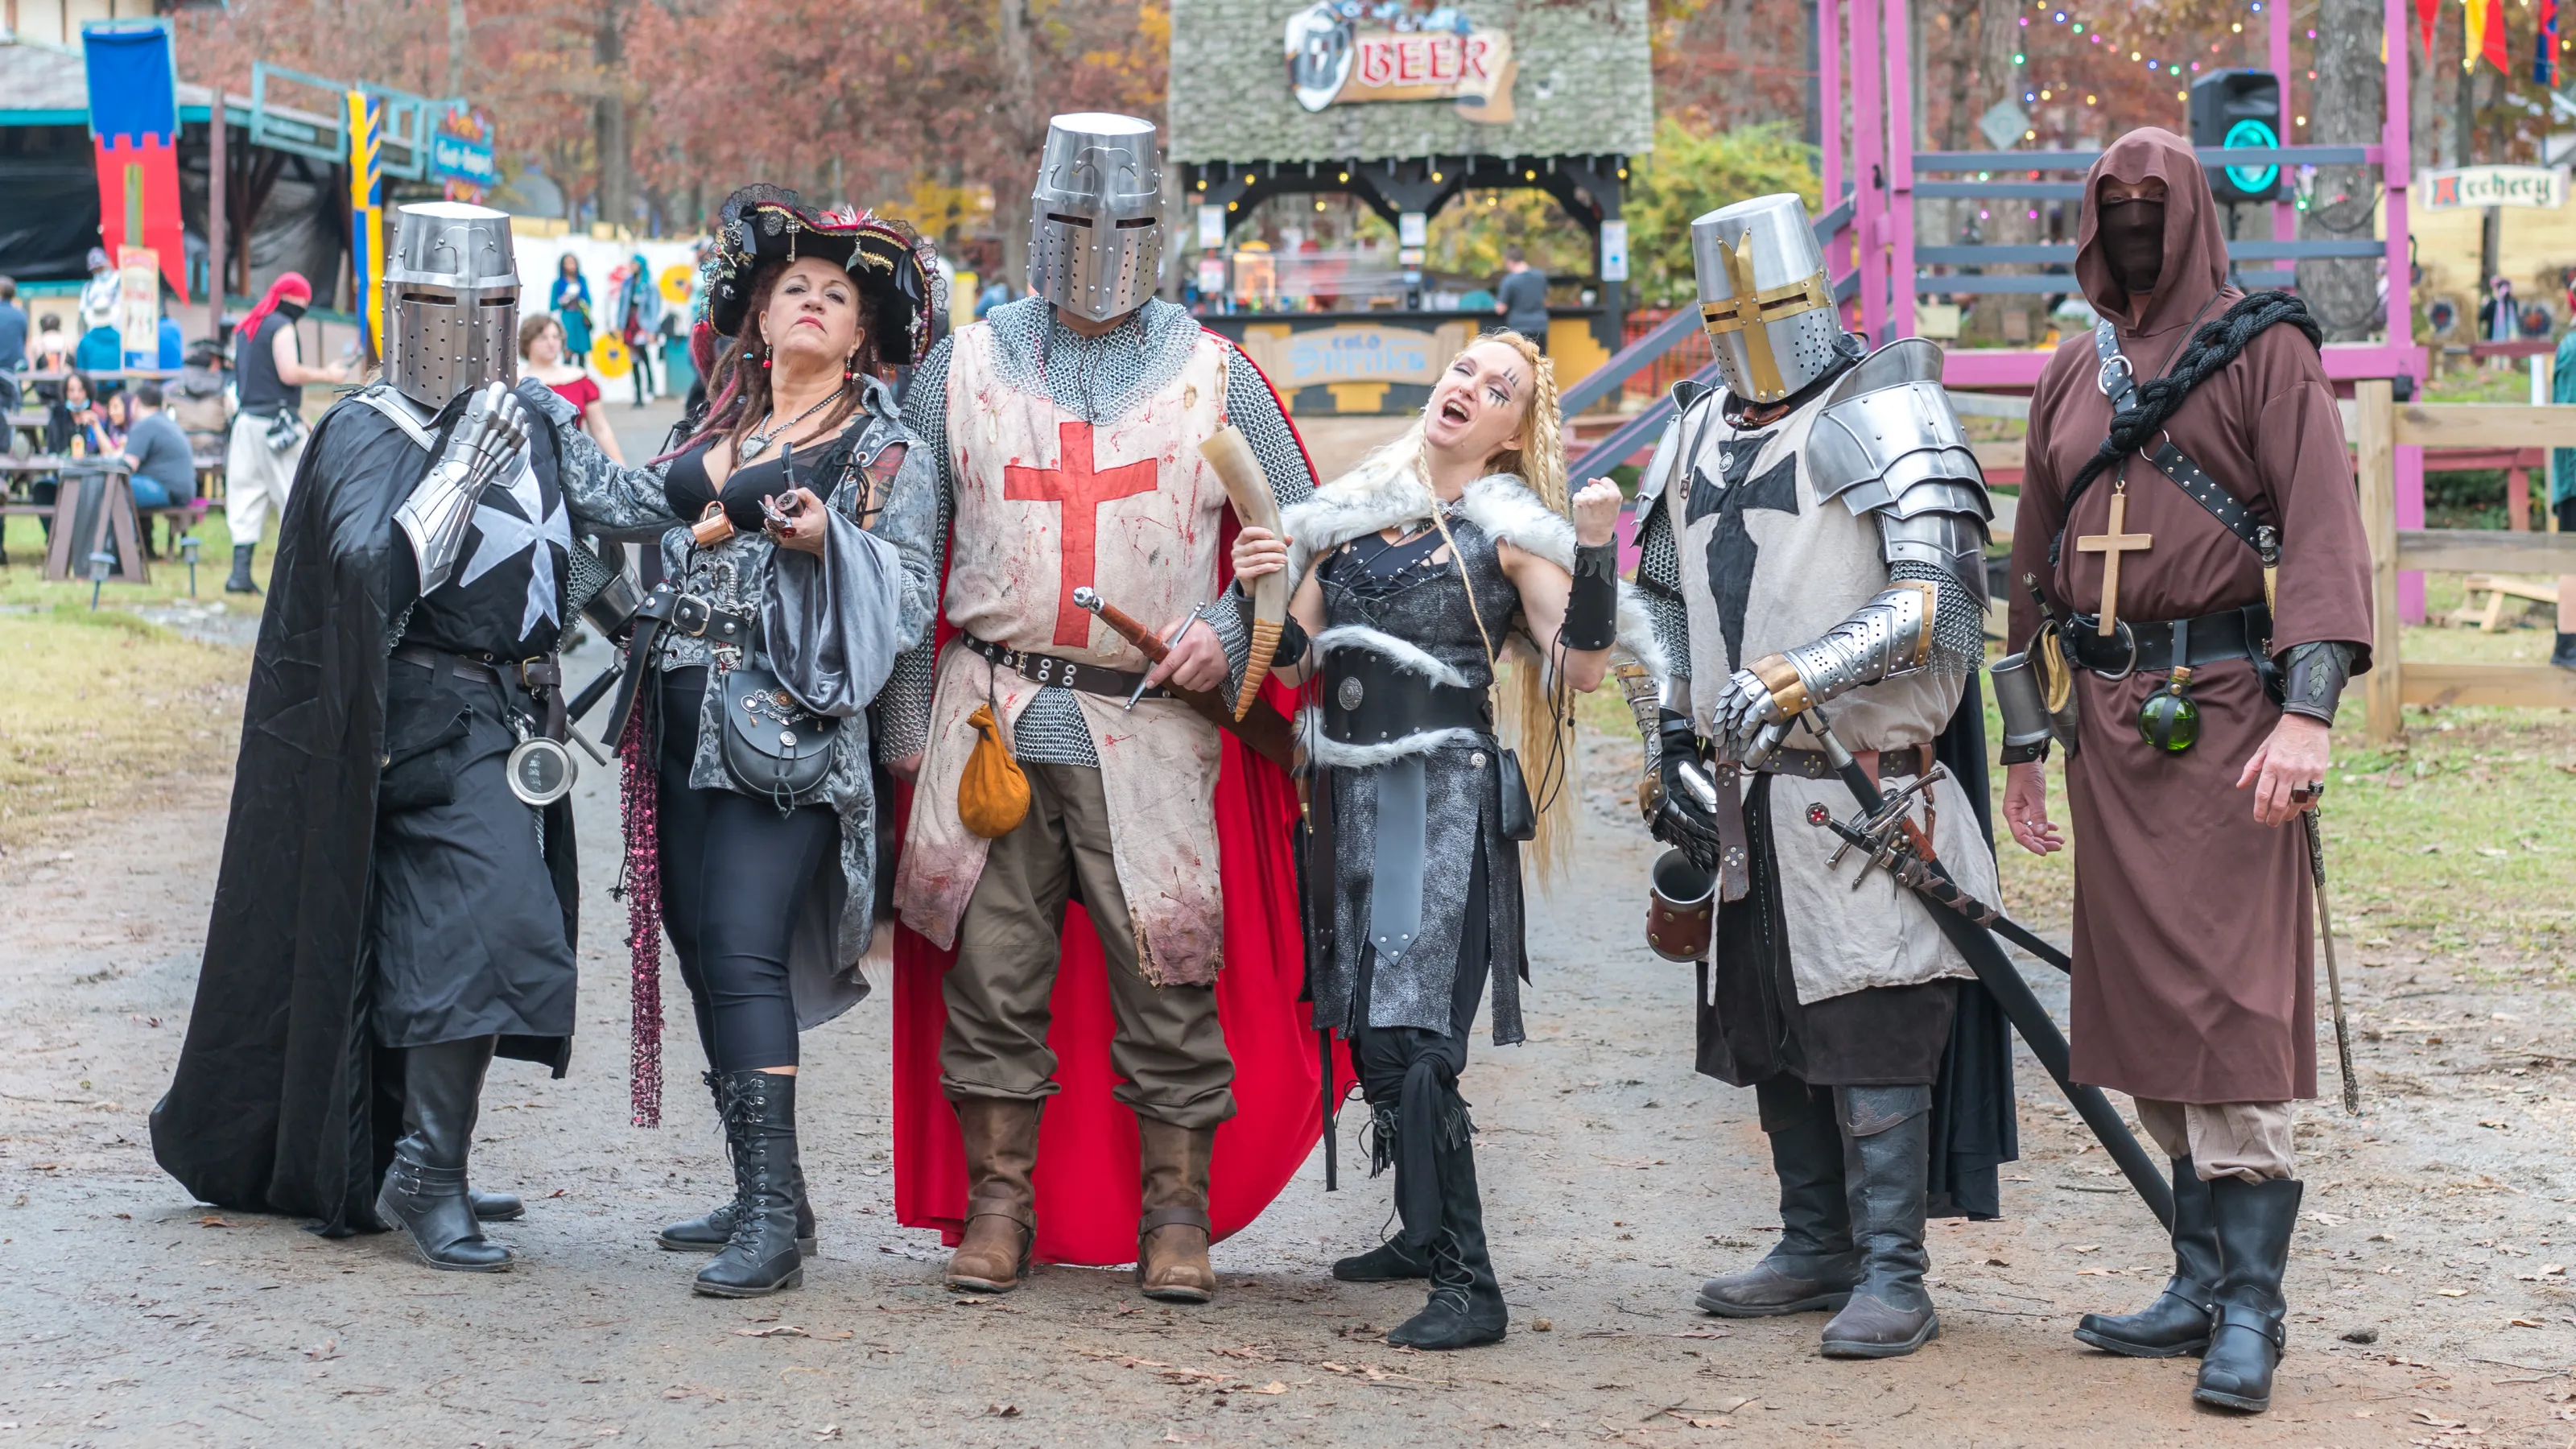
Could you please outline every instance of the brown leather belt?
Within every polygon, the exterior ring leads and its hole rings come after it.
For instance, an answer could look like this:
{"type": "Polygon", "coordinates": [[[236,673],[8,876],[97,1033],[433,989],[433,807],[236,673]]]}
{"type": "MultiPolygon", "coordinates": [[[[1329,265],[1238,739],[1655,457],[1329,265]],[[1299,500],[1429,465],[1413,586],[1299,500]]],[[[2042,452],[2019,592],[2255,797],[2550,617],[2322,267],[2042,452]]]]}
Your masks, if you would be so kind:
{"type": "MultiPolygon", "coordinates": [[[[963,631],[957,635],[959,642],[1001,668],[1012,670],[1025,680],[1044,686],[1064,687],[1123,700],[1136,692],[1145,674],[1021,650],[983,640],[963,631]]],[[[1170,698],[1160,686],[1144,689],[1141,698],[1170,698]]]]}
{"type": "MultiPolygon", "coordinates": [[[[1781,748],[1761,764],[1758,772],[1818,780],[1837,779],[1837,773],[1826,755],[1820,752],[1781,748]]],[[[1919,775],[1931,767],[1934,753],[1930,744],[1917,744],[1878,751],[1877,772],[1879,778],[1919,775]]]]}

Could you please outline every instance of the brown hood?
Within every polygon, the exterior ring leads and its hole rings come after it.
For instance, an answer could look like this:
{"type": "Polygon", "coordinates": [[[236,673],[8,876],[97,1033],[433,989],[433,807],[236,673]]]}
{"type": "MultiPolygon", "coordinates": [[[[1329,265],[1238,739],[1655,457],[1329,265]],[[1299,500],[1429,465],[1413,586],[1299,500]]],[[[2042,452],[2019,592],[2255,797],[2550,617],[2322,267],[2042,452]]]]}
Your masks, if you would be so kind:
{"type": "Polygon", "coordinates": [[[2121,323],[2129,332],[2153,332],[2188,322],[2224,284],[2229,260],[2217,208],[2205,174],[2188,140],[2159,128],[2140,128],[2117,139],[2085,175],[2085,198],[2078,229],[2075,273],[2084,294],[2096,311],[2121,323]],[[2105,179],[2132,184],[2151,177],[2165,181],[2164,261],[2158,288],[2147,300],[2142,315],[2135,301],[2118,284],[2097,245],[2098,195],[2105,179]]]}

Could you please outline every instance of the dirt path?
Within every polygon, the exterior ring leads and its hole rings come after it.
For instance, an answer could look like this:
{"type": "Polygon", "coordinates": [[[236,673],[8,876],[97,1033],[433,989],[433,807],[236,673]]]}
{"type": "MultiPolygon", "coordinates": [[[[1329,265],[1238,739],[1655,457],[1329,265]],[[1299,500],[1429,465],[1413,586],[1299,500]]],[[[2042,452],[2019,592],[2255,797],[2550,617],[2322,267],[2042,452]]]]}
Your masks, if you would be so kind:
{"type": "MultiPolygon", "coordinates": [[[[1190,1312],[1145,1302],[1122,1273],[1051,1268],[1007,1300],[958,1302],[938,1287],[936,1238],[889,1219],[884,1008],[871,1005],[808,1038],[808,1156],[826,1246],[801,1291],[756,1304],[715,1303],[686,1292],[696,1260],[651,1251],[649,1229],[710,1200],[724,1174],[712,1127],[684,1108],[657,1134],[624,1124],[622,975],[602,950],[617,930],[601,864],[587,872],[584,1037],[569,1080],[503,1063],[489,1093],[477,1179],[526,1193],[531,1215],[500,1233],[524,1254],[519,1272],[490,1278],[425,1272],[385,1237],[326,1243],[288,1221],[214,1212],[190,1202],[149,1160],[143,1114],[166,1081],[190,1000],[222,821],[218,785],[173,810],[75,827],[12,856],[0,892],[0,1252],[10,1308],[0,1335],[0,1444],[354,1443],[383,1432],[423,1444],[1498,1444],[1549,1441],[1980,1444],[2567,1445],[2576,1437],[2576,1299],[2558,1265],[2576,1257],[2565,1049],[2523,1045],[2536,1029],[2565,1042],[2566,994],[2453,984],[2439,962],[2364,972],[2405,983],[2363,987],[2370,1116],[2303,1115],[2310,1211],[2292,1273],[2292,1351],[2273,1413],[2248,1422],[2189,1407],[2190,1362],[2142,1363],[2091,1356],[2067,1337],[2077,1312],[2142,1303],[2166,1271],[2152,1219],[2116,1186],[2024,1059],[2024,1160],[2008,1172],[2005,1222],[1936,1225],[1931,1242],[1945,1337],[1912,1360],[1830,1365],[1812,1354],[1817,1318],[1723,1325],[1688,1307],[1698,1277],[1757,1252],[1774,1217],[1749,1095],[1690,1074],[1686,976],[1638,946],[1634,891],[1647,851],[1608,803],[1614,770],[1595,760],[1584,885],[1537,909],[1531,1043],[1477,1054],[1468,1077],[1513,1334],[1500,1348],[1446,1357],[1394,1351],[1376,1335],[1419,1303],[1416,1289],[1335,1284],[1329,1259],[1373,1240],[1388,1208],[1383,1182],[1322,1194],[1319,1158],[1253,1228],[1217,1248],[1221,1300],[1190,1312]]],[[[589,772],[580,799],[588,858],[605,862],[612,837],[604,771],[589,772]]]]}

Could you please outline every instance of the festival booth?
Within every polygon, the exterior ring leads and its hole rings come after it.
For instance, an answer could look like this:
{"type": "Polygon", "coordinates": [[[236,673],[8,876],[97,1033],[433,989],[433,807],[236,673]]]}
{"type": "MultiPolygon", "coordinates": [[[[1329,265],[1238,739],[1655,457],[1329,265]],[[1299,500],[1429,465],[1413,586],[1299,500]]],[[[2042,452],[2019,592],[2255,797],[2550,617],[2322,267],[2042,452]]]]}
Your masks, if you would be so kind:
{"type": "Polygon", "coordinates": [[[1463,287],[1424,272],[1429,220],[1471,188],[1543,190],[1593,240],[1594,275],[1567,279],[1587,301],[1550,308],[1547,347],[1568,384],[1621,349],[1628,248],[1621,208],[1630,158],[1649,149],[1654,118],[1647,0],[1484,0],[1442,6],[1373,0],[1174,0],[1172,19],[1167,186],[1176,185],[1196,226],[1196,307],[1206,324],[1239,342],[1301,414],[1404,414],[1421,408],[1442,363],[1498,316],[1463,287]],[[1347,193],[1396,228],[1396,246],[1333,251],[1279,250],[1242,233],[1256,206],[1274,196],[1347,193]]]}

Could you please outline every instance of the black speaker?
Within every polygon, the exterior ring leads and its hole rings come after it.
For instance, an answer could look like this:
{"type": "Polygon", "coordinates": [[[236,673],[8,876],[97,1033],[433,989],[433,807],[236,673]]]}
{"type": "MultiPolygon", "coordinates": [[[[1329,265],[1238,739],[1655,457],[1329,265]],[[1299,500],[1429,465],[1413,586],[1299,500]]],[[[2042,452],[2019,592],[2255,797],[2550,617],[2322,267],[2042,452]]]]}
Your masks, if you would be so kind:
{"type": "MultiPolygon", "coordinates": [[[[2218,70],[2194,80],[2189,91],[2189,129],[2194,146],[2273,150],[2283,145],[2280,80],[2274,73],[2262,70],[2218,70]]],[[[2268,161],[2258,165],[2205,167],[2215,198],[2222,203],[2273,201],[2281,189],[2283,167],[2268,161]]]]}

